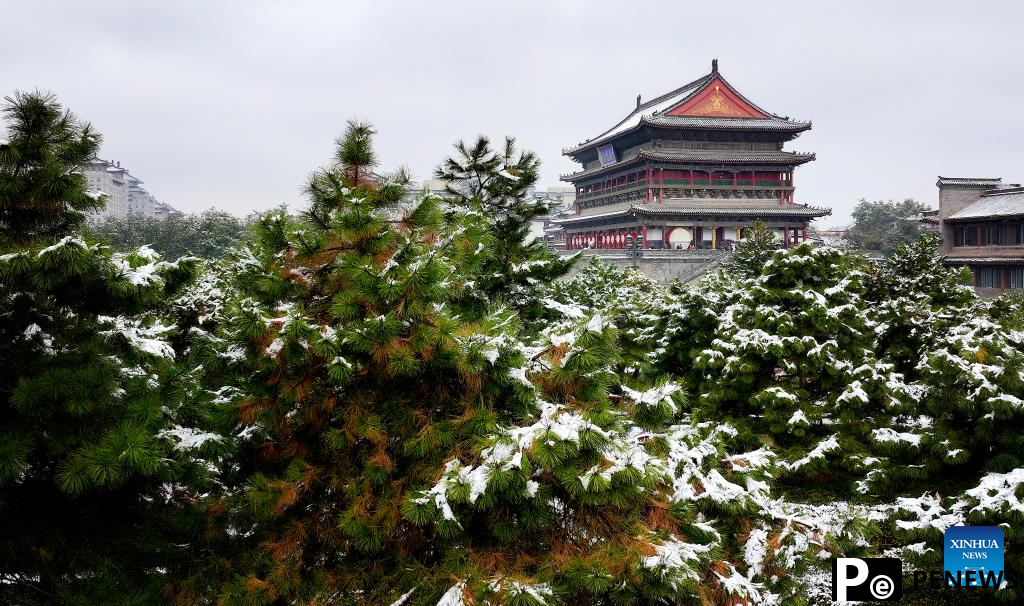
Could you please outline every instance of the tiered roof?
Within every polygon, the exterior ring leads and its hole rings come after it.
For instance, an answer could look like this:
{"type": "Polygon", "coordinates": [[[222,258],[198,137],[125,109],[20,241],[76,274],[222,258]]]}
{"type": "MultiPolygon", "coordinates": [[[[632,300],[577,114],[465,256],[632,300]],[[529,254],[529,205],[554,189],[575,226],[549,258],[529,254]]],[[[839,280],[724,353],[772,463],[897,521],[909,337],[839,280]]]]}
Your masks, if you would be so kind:
{"type": "Polygon", "coordinates": [[[705,217],[709,215],[734,217],[789,218],[810,219],[830,215],[832,210],[800,204],[781,204],[776,200],[722,199],[708,199],[704,200],[686,199],[676,200],[672,199],[660,204],[645,204],[641,202],[628,202],[602,207],[594,214],[573,216],[555,220],[556,223],[566,226],[590,222],[599,219],[604,219],[649,216],[705,217]]]}
{"type": "Polygon", "coordinates": [[[811,128],[811,123],[798,121],[770,113],[756,105],[729,83],[718,71],[717,60],[713,60],[710,73],[675,90],[640,104],[621,121],[597,136],[563,151],[567,155],[573,155],[581,151],[607,143],[622,135],[636,131],[646,126],[692,130],[768,131],[796,134],[811,128]]]}
{"type": "Polygon", "coordinates": [[[701,150],[679,149],[644,149],[623,157],[616,164],[600,167],[595,167],[560,177],[564,181],[574,181],[595,176],[606,172],[620,170],[625,163],[636,160],[645,160],[675,162],[684,162],[688,164],[726,166],[769,166],[773,165],[794,166],[803,164],[814,160],[816,154],[788,152],[779,150],[701,150]]]}

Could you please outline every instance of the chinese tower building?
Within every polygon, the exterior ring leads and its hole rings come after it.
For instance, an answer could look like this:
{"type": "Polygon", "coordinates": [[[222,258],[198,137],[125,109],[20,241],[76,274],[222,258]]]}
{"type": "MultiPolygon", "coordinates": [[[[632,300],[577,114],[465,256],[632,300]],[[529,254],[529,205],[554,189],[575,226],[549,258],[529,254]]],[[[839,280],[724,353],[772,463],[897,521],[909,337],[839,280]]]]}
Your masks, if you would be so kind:
{"type": "Polygon", "coordinates": [[[557,220],[565,231],[566,248],[623,248],[628,236],[643,236],[644,248],[706,249],[729,248],[756,219],[768,224],[786,247],[807,239],[807,226],[813,219],[831,214],[831,210],[795,203],[794,168],[815,159],[815,155],[783,151],[783,145],[811,128],[811,124],[768,113],[740,93],[719,73],[716,59],[709,74],[676,90],[636,106],[626,118],[595,137],[562,152],[581,164],[583,170],[561,177],[576,187],[575,214],[557,220]]]}

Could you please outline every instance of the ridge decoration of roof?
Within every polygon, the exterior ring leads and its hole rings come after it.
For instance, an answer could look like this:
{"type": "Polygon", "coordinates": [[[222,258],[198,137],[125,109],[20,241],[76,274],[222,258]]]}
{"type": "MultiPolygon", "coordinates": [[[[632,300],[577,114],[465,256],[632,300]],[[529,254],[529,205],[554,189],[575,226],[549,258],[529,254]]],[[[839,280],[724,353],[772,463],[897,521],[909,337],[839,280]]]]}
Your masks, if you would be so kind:
{"type": "Polygon", "coordinates": [[[988,188],[997,187],[1001,185],[1002,178],[984,178],[962,177],[944,177],[940,175],[936,184],[939,187],[950,185],[958,185],[972,187],[983,187],[988,188]]]}
{"type": "Polygon", "coordinates": [[[712,71],[700,78],[644,103],[640,103],[624,118],[602,133],[571,148],[563,149],[563,154],[569,155],[600,144],[618,135],[634,131],[646,125],[719,130],[764,130],[800,132],[811,128],[811,123],[792,120],[766,111],[741,93],[718,72],[717,60],[713,60],[712,71]],[[690,115],[669,115],[672,111],[685,105],[707,89],[714,82],[719,82],[731,93],[765,117],[721,117],[690,115]]]}

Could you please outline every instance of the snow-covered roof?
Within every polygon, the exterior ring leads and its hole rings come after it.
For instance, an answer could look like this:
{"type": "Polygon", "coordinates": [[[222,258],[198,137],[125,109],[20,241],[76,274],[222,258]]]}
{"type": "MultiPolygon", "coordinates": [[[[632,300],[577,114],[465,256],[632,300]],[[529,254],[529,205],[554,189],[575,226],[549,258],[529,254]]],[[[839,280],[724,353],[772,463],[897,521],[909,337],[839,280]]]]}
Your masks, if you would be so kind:
{"type": "Polygon", "coordinates": [[[1024,216],[1024,187],[1016,187],[1016,188],[1000,189],[985,193],[978,201],[951,215],[945,220],[953,222],[979,219],[1024,216]]]}
{"type": "Polygon", "coordinates": [[[718,72],[716,59],[710,73],[681,87],[644,103],[640,103],[626,117],[606,131],[563,152],[570,155],[587,148],[610,141],[619,135],[635,129],[646,123],[664,127],[674,127],[708,129],[777,130],[799,132],[810,128],[810,123],[796,121],[767,112],[745,97],[718,72]],[[755,117],[724,117],[685,115],[669,115],[670,111],[696,97],[713,83],[722,85],[760,115],[755,117]]]}

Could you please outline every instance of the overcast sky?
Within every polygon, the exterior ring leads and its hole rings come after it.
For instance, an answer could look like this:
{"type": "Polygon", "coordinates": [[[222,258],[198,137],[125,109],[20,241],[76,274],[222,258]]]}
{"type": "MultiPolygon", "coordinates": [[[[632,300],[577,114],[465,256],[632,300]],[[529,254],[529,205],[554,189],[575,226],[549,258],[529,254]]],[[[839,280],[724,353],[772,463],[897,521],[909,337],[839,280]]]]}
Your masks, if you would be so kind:
{"type": "Polygon", "coordinates": [[[0,50],[0,81],[3,91],[47,89],[104,135],[101,157],[121,161],[160,199],[186,212],[216,207],[240,214],[281,204],[303,205],[300,188],[307,174],[332,156],[333,141],[352,117],[374,122],[383,170],[405,164],[420,179],[427,178],[457,138],[512,135],[543,160],[541,186],[559,185],[558,176],[577,169],[560,151],[610,127],[632,110],[637,93],[648,99],[706,74],[714,56],[728,81],[768,111],[814,122],[812,127],[786,149],[817,152],[817,160],[796,170],[797,201],[833,208],[824,225],[844,224],[858,198],[913,198],[936,205],[936,176],[999,176],[1016,183],[1024,178],[1024,1],[749,2],[533,1],[354,1],[58,2],[42,0],[5,5],[0,50]]]}

